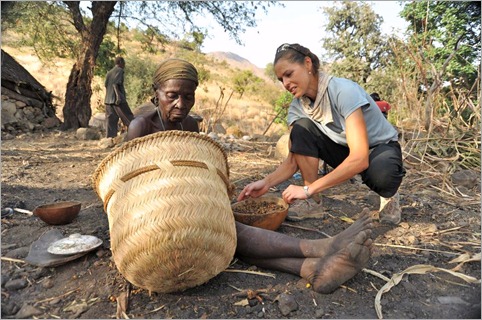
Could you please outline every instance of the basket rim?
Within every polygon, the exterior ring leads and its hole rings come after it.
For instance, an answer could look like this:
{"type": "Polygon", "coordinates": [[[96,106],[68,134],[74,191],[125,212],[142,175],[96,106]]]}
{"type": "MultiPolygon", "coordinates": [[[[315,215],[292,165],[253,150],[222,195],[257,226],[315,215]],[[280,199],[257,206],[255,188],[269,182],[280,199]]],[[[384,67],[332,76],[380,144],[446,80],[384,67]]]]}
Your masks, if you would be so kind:
{"type": "Polygon", "coordinates": [[[137,144],[156,139],[160,137],[167,136],[171,136],[182,137],[186,136],[204,140],[210,143],[221,151],[225,161],[226,166],[227,178],[229,181],[229,170],[228,159],[227,155],[225,151],[220,144],[208,136],[196,132],[175,130],[170,130],[168,131],[163,131],[157,132],[140,137],[134,139],[126,142],[114,150],[103,159],[99,164],[93,173],[91,179],[91,184],[94,190],[98,189],[97,188],[97,184],[99,177],[102,173],[104,169],[111,160],[118,154],[123,152],[128,149],[135,147],[137,144]]]}

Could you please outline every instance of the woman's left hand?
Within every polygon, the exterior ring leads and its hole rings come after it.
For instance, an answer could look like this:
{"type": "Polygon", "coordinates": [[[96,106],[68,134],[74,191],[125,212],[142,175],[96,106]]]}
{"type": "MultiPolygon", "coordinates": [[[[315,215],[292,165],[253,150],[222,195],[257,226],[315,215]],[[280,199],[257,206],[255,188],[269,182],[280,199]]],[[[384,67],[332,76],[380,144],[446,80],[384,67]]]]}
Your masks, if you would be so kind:
{"type": "Polygon", "coordinates": [[[303,186],[294,185],[290,185],[285,189],[282,194],[282,198],[283,198],[285,202],[289,204],[295,200],[300,200],[307,199],[307,197],[303,189],[303,186]]]}

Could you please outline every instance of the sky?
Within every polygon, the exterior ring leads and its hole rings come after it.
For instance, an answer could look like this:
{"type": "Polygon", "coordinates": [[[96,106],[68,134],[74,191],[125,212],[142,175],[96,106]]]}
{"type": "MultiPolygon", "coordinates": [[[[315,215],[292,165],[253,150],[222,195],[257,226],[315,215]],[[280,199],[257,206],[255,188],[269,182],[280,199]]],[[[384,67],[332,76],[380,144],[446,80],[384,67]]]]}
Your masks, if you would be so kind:
{"type": "MultiPolygon", "coordinates": [[[[317,55],[321,57],[322,38],[325,32],[326,18],[321,7],[331,5],[332,1],[281,1],[286,7],[269,7],[268,14],[260,13],[256,28],[247,28],[245,33],[239,36],[244,45],[239,45],[233,40],[219,27],[213,24],[213,28],[209,30],[210,38],[206,38],[201,49],[204,53],[217,51],[232,52],[248,60],[262,69],[273,60],[275,52],[278,46],[284,43],[298,43],[308,48],[317,55]]],[[[398,15],[402,8],[398,1],[370,1],[374,12],[382,16],[384,21],[381,26],[382,33],[388,34],[394,32],[402,33],[407,23],[398,15]]]]}

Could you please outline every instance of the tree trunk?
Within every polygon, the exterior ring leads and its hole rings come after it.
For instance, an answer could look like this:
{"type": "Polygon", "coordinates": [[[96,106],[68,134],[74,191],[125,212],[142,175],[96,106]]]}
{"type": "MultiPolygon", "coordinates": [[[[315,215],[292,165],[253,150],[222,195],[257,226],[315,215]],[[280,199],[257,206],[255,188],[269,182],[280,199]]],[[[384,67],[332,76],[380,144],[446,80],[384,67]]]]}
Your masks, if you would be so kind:
{"type": "Polygon", "coordinates": [[[65,103],[63,110],[64,122],[61,127],[62,130],[72,129],[76,129],[80,127],[87,127],[92,113],[90,103],[92,92],[91,86],[93,77],[93,71],[100,46],[106,31],[107,24],[117,2],[118,1],[91,1],[92,21],[87,27],[84,23],[79,6],[79,2],[75,1],[65,1],[64,3],[68,6],[74,22],[74,26],[80,34],[82,39],[81,52],[71,71],[66,89],[65,98],[65,103]]]}

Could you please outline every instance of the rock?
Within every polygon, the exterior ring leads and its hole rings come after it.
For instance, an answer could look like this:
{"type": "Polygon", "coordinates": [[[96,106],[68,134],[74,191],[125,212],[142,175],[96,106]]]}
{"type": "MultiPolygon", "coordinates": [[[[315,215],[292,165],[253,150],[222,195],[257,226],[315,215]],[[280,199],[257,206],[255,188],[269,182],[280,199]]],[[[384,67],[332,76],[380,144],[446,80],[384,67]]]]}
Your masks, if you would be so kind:
{"type": "Polygon", "coordinates": [[[60,124],[60,120],[57,117],[53,116],[55,117],[50,117],[45,119],[42,124],[44,127],[48,129],[53,128],[59,125],[60,124]]]}
{"type": "Polygon", "coordinates": [[[25,107],[23,110],[24,117],[28,120],[30,121],[34,119],[35,118],[34,109],[31,107],[25,107]]]}
{"type": "Polygon", "coordinates": [[[86,128],[81,128],[77,129],[76,133],[76,137],[80,140],[99,140],[100,138],[100,133],[98,128],[90,127],[86,128]]]}
{"type": "Polygon", "coordinates": [[[110,148],[111,148],[116,145],[115,144],[114,140],[111,138],[104,138],[100,140],[98,144],[99,146],[105,149],[110,148]]]}
{"type": "Polygon", "coordinates": [[[46,289],[52,288],[54,285],[54,281],[50,278],[46,279],[42,282],[42,287],[46,289]]]}
{"type": "Polygon", "coordinates": [[[9,281],[9,277],[7,275],[3,274],[1,276],[1,287],[5,287],[3,286],[9,281]]]}
{"type": "Polygon", "coordinates": [[[285,293],[281,293],[275,300],[279,301],[278,302],[278,307],[281,312],[284,316],[286,316],[293,311],[299,310],[298,309],[298,305],[294,297],[285,293]]]}
{"type": "Polygon", "coordinates": [[[284,135],[278,140],[278,141],[276,145],[275,157],[280,160],[282,160],[286,159],[289,153],[289,147],[288,149],[289,141],[289,133],[288,133],[284,135]]]}
{"type": "Polygon", "coordinates": [[[452,183],[456,186],[462,186],[466,187],[470,189],[474,187],[477,183],[477,180],[478,176],[476,172],[472,170],[461,170],[453,173],[451,177],[452,181],[452,183]]]}
{"type": "Polygon", "coordinates": [[[216,141],[219,140],[219,136],[214,132],[209,132],[207,135],[208,137],[216,141]]]}
{"type": "Polygon", "coordinates": [[[6,257],[18,259],[24,258],[28,255],[29,249],[29,247],[22,247],[10,251],[5,254],[6,257]]]}
{"type": "Polygon", "coordinates": [[[1,311],[1,315],[4,316],[9,316],[13,315],[18,312],[19,308],[14,302],[10,301],[4,303],[4,301],[2,298],[1,311]]]}
{"type": "Polygon", "coordinates": [[[27,304],[24,304],[20,310],[15,314],[15,317],[18,319],[24,319],[31,318],[34,316],[40,315],[44,313],[40,310],[34,307],[27,304]]]}
{"type": "Polygon", "coordinates": [[[106,251],[102,249],[100,249],[95,252],[95,253],[98,258],[101,258],[106,255],[106,251]]]}
{"type": "Polygon", "coordinates": [[[8,290],[19,290],[24,288],[28,286],[28,282],[26,279],[20,278],[21,279],[16,279],[7,281],[4,287],[8,290]]]}
{"type": "Polygon", "coordinates": [[[15,103],[16,107],[21,108],[25,107],[26,105],[26,103],[22,101],[16,101],[15,103]]]}
{"type": "Polygon", "coordinates": [[[324,309],[322,307],[318,307],[315,311],[315,317],[318,319],[324,318],[323,317],[325,313],[324,309]]]}
{"type": "Polygon", "coordinates": [[[1,139],[4,140],[10,140],[14,139],[14,136],[8,133],[3,133],[2,131],[2,135],[1,139]]]}
{"type": "Polygon", "coordinates": [[[41,267],[36,269],[35,269],[31,275],[31,277],[35,280],[37,280],[48,275],[49,274],[49,270],[46,268],[41,267]]]}
{"type": "Polygon", "coordinates": [[[270,137],[264,135],[258,134],[254,134],[252,135],[252,139],[253,141],[264,142],[268,142],[270,138],[270,137]]]}
{"type": "Polygon", "coordinates": [[[17,111],[15,103],[14,103],[10,101],[2,101],[1,112],[1,124],[3,125],[9,123],[13,123],[17,122],[17,118],[15,116],[16,111],[17,111]]]}
{"type": "Polygon", "coordinates": [[[95,113],[91,118],[89,122],[89,126],[99,128],[103,130],[107,129],[106,128],[106,120],[105,113],[95,113]]]}
{"type": "Polygon", "coordinates": [[[29,121],[25,119],[22,119],[18,121],[18,126],[23,130],[26,132],[29,132],[33,130],[34,129],[34,125],[29,121]]]}

